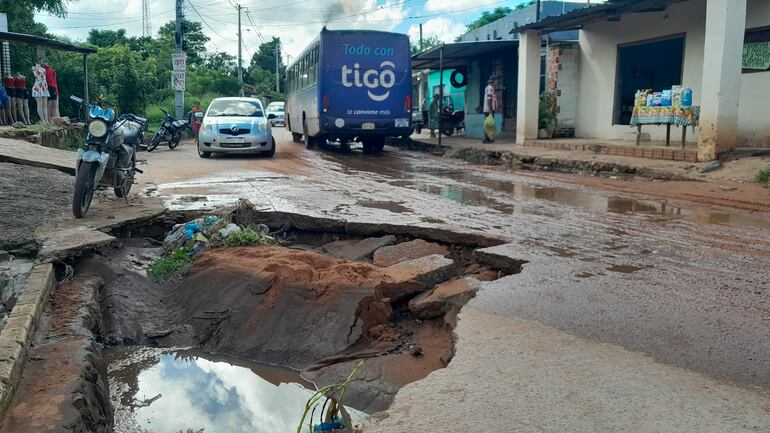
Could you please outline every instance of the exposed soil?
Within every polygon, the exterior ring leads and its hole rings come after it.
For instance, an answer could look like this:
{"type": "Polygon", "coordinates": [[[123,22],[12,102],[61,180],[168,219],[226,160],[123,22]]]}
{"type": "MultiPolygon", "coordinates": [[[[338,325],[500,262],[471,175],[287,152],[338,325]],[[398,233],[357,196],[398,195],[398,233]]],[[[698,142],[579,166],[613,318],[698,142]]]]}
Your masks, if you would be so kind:
{"type": "Polygon", "coordinates": [[[62,283],[53,293],[33,340],[33,345],[21,384],[16,392],[0,429],[4,433],[77,432],[107,433],[112,431],[113,410],[110,403],[105,364],[101,354],[101,346],[94,341],[94,332],[99,332],[100,316],[96,298],[102,283],[101,276],[84,275],[62,283]]]}
{"type": "MultiPolygon", "coordinates": [[[[100,300],[103,318],[101,340],[109,345],[198,346],[211,353],[225,354],[246,361],[279,365],[302,371],[321,386],[341,381],[361,358],[367,360],[357,380],[349,389],[349,404],[366,412],[386,409],[399,388],[447,365],[453,354],[452,332],[455,314],[470,296],[457,305],[453,303],[429,318],[418,319],[409,308],[409,300],[451,278],[470,273],[486,280],[485,275],[501,276],[500,272],[472,262],[472,248],[448,245],[429,248],[424,257],[386,267],[374,266],[367,258],[360,261],[339,260],[311,250],[324,250],[320,243],[341,242],[327,233],[296,232],[289,235],[301,249],[278,246],[257,246],[206,250],[198,254],[184,276],[178,281],[158,285],[148,281],[144,273],[147,264],[161,252],[151,242],[126,239],[121,248],[109,248],[80,262],[75,271],[100,275],[106,283],[100,300]],[[451,258],[429,254],[438,250],[451,258]]],[[[350,245],[355,249],[361,243],[351,240],[350,245]]]]}

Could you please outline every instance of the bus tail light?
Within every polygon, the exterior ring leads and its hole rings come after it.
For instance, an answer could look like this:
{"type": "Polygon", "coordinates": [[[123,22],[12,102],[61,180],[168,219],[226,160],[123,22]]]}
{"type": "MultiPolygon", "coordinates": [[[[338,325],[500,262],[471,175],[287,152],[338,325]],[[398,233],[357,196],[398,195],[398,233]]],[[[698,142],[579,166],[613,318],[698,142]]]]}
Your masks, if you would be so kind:
{"type": "Polygon", "coordinates": [[[411,96],[409,95],[407,95],[405,99],[405,105],[404,105],[406,113],[407,112],[411,112],[412,105],[411,104],[411,96]]]}
{"type": "Polygon", "coordinates": [[[329,97],[328,95],[324,95],[322,99],[322,106],[325,113],[329,108],[329,97]]]}

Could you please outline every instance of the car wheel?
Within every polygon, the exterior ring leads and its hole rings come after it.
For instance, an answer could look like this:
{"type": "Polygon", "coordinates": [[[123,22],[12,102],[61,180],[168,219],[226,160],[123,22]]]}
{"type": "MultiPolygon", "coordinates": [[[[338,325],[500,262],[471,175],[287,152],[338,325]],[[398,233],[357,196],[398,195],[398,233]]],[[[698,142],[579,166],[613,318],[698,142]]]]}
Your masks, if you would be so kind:
{"type": "Polygon", "coordinates": [[[271,135],[271,139],[272,145],[271,150],[266,151],[261,153],[264,156],[270,158],[274,157],[274,156],[276,149],[276,143],[275,139],[271,135]]]}
{"type": "Polygon", "coordinates": [[[202,150],[199,144],[197,147],[197,149],[199,157],[204,158],[210,158],[211,156],[211,152],[207,152],[202,150]]]}

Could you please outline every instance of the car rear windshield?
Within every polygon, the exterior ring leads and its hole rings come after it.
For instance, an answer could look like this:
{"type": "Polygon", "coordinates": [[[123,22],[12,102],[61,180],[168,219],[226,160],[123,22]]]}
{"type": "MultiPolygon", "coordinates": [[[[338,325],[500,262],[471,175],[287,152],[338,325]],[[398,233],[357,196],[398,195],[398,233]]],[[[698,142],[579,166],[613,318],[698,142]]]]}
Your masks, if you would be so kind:
{"type": "Polygon", "coordinates": [[[263,117],[264,115],[260,104],[256,102],[239,100],[216,100],[211,103],[206,116],[213,117],[263,117]]]}
{"type": "Polygon", "coordinates": [[[284,111],[284,105],[282,104],[272,103],[268,105],[267,110],[267,111],[282,112],[284,111]]]}

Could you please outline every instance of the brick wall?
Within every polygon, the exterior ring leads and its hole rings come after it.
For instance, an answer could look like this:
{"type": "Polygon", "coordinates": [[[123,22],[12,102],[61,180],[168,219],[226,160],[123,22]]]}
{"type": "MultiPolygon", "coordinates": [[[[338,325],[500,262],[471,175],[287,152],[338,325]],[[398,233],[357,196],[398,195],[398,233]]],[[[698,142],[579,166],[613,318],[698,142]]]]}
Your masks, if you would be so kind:
{"type": "Polygon", "coordinates": [[[556,137],[569,137],[574,136],[577,107],[578,85],[578,72],[579,48],[577,43],[567,42],[551,44],[548,57],[547,72],[547,88],[556,94],[557,100],[557,122],[556,137]]]}

